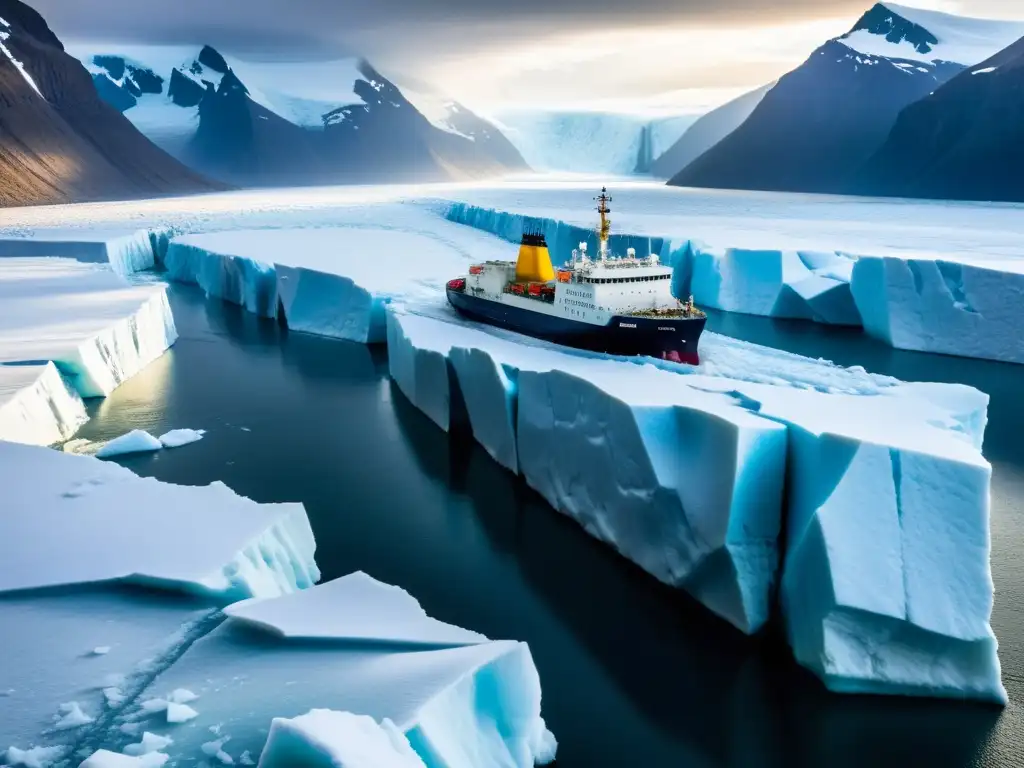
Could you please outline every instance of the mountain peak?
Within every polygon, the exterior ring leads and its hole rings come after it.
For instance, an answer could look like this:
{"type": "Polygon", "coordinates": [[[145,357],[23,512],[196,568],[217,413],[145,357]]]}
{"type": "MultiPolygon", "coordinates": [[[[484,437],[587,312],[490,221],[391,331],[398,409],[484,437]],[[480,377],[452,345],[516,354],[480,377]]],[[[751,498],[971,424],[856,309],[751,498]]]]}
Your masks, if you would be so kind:
{"type": "Polygon", "coordinates": [[[883,37],[887,42],[897,45],[906,41],[920,54],[930,53],[939,42],[938,38],[931,32],[922,26],[904,17],[896,9],[903,10],[898,7],[877,3],[862,16],[846,36],[862,31],[869,34],[883,37]]]}

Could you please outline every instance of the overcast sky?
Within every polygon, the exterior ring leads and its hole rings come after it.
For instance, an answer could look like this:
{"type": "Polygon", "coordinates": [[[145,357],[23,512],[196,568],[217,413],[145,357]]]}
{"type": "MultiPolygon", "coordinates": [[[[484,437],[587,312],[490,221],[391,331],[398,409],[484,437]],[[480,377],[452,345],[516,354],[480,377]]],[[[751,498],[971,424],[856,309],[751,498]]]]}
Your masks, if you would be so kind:
{"type": "MultiPolygon", "coordinates": [[[[486,112],[519,106],[684,110],[701,111],[775,78],[803,60],[821,41],[846,31],[872,0],[521,0],[47,0],[30,0],[63,40],[199,45],[205,42],[245,58],[319,58],[362,54],[387,76],[420,79],[486,112]]],[[[1024,0],[904,0],[904,4],[984,17],[1024,19],[1024,0]]]]}

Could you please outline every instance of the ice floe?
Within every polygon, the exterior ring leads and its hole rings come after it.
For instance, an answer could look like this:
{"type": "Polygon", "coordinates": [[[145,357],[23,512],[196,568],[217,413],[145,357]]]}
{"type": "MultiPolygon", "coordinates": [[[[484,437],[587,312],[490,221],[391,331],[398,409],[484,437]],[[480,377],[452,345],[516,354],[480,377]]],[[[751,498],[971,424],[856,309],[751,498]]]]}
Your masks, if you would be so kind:
{"type": "Polygon", "coordinates": [[[309,586],[319,577],[314,560],[314,541],[303,507],[293,504],[261,505],[236,495],[220,482],[206,487],[175,486],[141,478],[122,468],[96,459],[10,443],[0,443],[0,456],[7,514],[0,516],[0,537],[11,550],[0,563],[0,591],[27,590],[53,586],[114,581],[176,586],[182,590],[229,599],[278,594],[309,586]]]}
{"type": "MultiPolygon", "coordinates": [[[[225,762],[220,753],[239,763],[242,753],[259,754],[268,745],[263,761],[297,746],[296,740],[311,735],[302,716],[318,708],[392,721],[425,763],[456,768],[526,767],[553,757],[554,741],[541,719],[539,679],[527,645],[511,641],[493,641],[428,618],[413,598],[359,573],[308,590],[297,603],[298,594],[248,602],[228,609],[229,620],[196,642],[147,687],[152,693],[185,687],[197,694],[195,727],[173,730],[174,745],[169,750],[173,759],[210,757],[225,762]],[[287,743],[267,744],[267,727],[292,730],[287,743]],[[273,692],[267,696],[253,696],[253,691],[273,692]]],[[[162,714],[147,710],[145,700],[136,714],[125,714],[144,723],[162,714]]]]}
{"type": "Polygon", "coordinates": [[[205,430],[183,429],[176,429],[163,434],[158,438],[164,448],[176,448],[196,442],[202,439],[205,434],[205,430]]]}
{"type": "MultiPolygon", "coordinates": [[[[360,226],[329,228],[234,231],[182,236],[171,242],[165,261],[170,278],[199,284],[207,294],[240,305],[261,316],[276,317],[280,310],[289,329],[368,343],[385,341],[384,307],[392,301],[414,302],[420,299],[436,299],[448,279],[466,271],[471,254],[432,233],[360,226]]],[[[436,227],[452,226],[438,220],[436,227]]]]}
{"type": "Polygon", "coordinates": [[[972,264],[930,259],[899,259],[861,256],[853,269],[852,292],[867,332],[896,348],[989,359],[1024,364],[1024,342],[1020,335],[1024,302],[1024,260],[972,264]]]}
{"type": "Polygon", "coordinates": [[[94,455],[98,458],[111,458],[124,455],[157,451],[163,447],[162,442],[144,430],[134,430],[104,444],[94,455]]]}
{"type": "Polygon", "coordinates": [[[155,264],[155,245],[161,238],[162,231],[137,230],[55,229],[36,229],[20,237],[0,236],[0,257],[61,257],[79,261],[109,264],[113,271],[125,275],[152,269],[155,264]]]}
{"type": "Polygon", "coordinates": [[[130,285],[106,267],[63,259],[29,258],[0,259],[0,304],[5,309],[0,315],[0,365],[53,362],[81,397],[104,396],[163,354],[177,338],[174,322],[167,300],[165,286],[157,284],[130,285]]]}
{"type": "Polygon", "coordinates": [[[464,414],[477,440],[503,465],[523,475],[549,502],[663,581],[683,588],[741,630],[753,632],[768,620],[774,587],[781,581],[783,614],[796,657],[836,690],[1002,699],[998,661],[989,621],[992,599],[988,544],[990,467],[980,453],[988,396],[962,385],[908,384],[767,350],[746,355],[747,372],[729,359],[734,343],[712,346],[708,365],[671,368],[557,350],[549,345],[514,343],[502,335],[394,309],[389,314],[389,352],[394,380],[416,406],[447,430],[464,414]],[[896,614],[878,600],[893,593],[908,610],[896,614]],[[899,590],[894,593],[879,582],[887,572],[899,590]],[[838,621],[843,632],[821,638],[838,621]],[[871,664],[889,652],[891,663],[871,664]],[[882,637],[900,638],[888,647],[882,637]]]}

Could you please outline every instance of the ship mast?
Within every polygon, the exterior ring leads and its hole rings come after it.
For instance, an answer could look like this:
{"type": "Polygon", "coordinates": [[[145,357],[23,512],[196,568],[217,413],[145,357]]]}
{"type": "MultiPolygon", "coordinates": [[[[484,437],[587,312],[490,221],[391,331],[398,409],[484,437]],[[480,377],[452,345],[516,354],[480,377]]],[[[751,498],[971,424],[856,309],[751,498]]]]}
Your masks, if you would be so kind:
{"type": "Polygon", "coordinates": [[[600,225],[598,233],[599,237],[599,250],[601,259],[605,260],[607,256],[607,245],[610,232],[611,223],[608,215],[611,211],[607,204],[613,200],[607,193],[606,187],[602,187],[601,193],[598,197],[594,198],[599,203],[597,210],[600,215],[600,225]]]}

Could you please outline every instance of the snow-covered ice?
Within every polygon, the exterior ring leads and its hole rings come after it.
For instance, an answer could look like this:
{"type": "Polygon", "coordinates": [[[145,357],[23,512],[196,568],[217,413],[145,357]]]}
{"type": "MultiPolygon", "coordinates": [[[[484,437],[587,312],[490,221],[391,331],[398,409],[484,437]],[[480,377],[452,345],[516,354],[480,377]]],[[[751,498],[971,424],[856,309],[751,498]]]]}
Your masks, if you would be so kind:
{"type": "MultiPolygon", "coordinates": [[[[171,279],[198,283],[206,293],[240,305],[261,316],[274,317],[282,310],[289,329],[368,343],[381,342],[385,337],[384,307],[392,301],[412,302],[436,299],[448,278],[464,273],[475,254],[431,232],[361,226],[341,228],[232,231],[179,237],[171,243],[165,262],[171,279]]],[[[448,222],[429,222],[434,229],[453,228],[448,222]]],[[[430,218],[421,211],[411,211],[418,218],[430,218]]]]}
{"type": "Polygon", "coordinates": [[[163,447],[162,442],[144,430],[134,430],[104,444],[94,455],[98,458],[111,458],[124,455],[157,451],[163,447]]]}
{"type": "Polygon", "coordinates": [[[109,264],[111,269],[119,274],[125,275],[152,269],[155,263],[154,242],[160,235],[159,229],[152,231],[146,229],[130,230],[103,230],[39,229],[28,232],[25,236],[10,236],[0,237],[0,257],[62,257],[84,262],[109,264]]]}
{"type": "Polygon", "coordinates": [[[771,250],[728,249],[723,254],[697,247],[687,251],[691,255],[689,291],[699,306],[733,312],[785,318],[811,319],[823,323],[858,326],[862,323],[850,291],[850,277],[854,264],[853,259],[838,254],[771,250]]]}
{"type": "Polygon", "coordinates": [[[853,268],[852,292],[867,332],[896,348],[960,355],[1024,364],[1024,345],[1020,333],[1024,301],[1024,260],[989,261],[977,264],[930,259],[907,259],[860,257],[853,268]]]}
{"type": "Polygon", "coordinates": [[[300,764],[309,768],[427,768],[425,764],[412,748],[406,736],[388,718],[379,724],[369,716],[319,709],[315,709],[296,718],[274,718],[267,741],[259,763],[260,768],[289,768],[300,764]]]}
{"type": "Polygon", "coordinates": [[[196,442],[202,439],[205,434],[205,430],[197,430],[184,428],[169,431],[158,438],[164,448],[176,448],[196,442]]]}
{"type": "Polygon", "coordinates": [[[684,588],[722,617],[749,633],[767,621],[773,587],[779,581],[779,551],[788,552],[781,572],[784,615],[797,658],[836,690],[1000,698],[999,666],[989,622],[992,594],[987,535],[989,521],[988,464],[980,454],[988,396],[962,385],[907,384],[747,345],[745,355],[733,357],[737,342],[723,343],[714,333],[702,367],[661,366],[560,351],[550,345],[513,343],[508,336],[393,309],[390,313],[389,355],[395,381],[412,401],[445,429],[453,423],[453,404],[464,411],[475,436],[499,463],[519,473],[552,504],[662,580],[684,588]],[[895,579],[907,611],[894,613],[877,601],[893,594],[886,579],[895,579]],[[864,463],[854,458],[875,455],[886,459],[864,463]],[[842,631],[820,640],[839,621],[842,631]],[[774,361],[776,377],[764,376],[774,361]],[[919,512],[911,530],[911,508],[919,512]]]}
{"type": "Polygon", "coordinates": [[[88,419],[83,402],[77,392],[71,388],[52,362],[22,365],[0,365],[0,440],[39,445],[51,445],[70,438],[88,419]]]}
{"type": "MultiPolygon", "coordinates": [[[[185,687],[198,694],[194,727],[173,730],[172,759],[209,757],[212,745],[238,763],[241,753],[260,754],[267,740],[267,730],[276,718],[294,720],[314,709],[327,709],[393,721],[426,764],[459,768],[526,767],[553,753],[553,740],[540,714],[540,682],[527,645],[511,641],[493,641],[428,619],[414,599],[359,573],[308,590],[309,599],[290,607],[293,595],[247,603],[242,611],[232,607],[228,621],[200,639],[147,687],[154,693],[185,687]],[[302,628],[297,632],[288,631],[297,620],[302,628]],[[267,696],[253,696],[253,691],[273,692],[267,696]],[[217,726],[212,740],[210,726],[217,726]]],[[[161,715],[138,711],[144,723],[161,715]]]]}
{"type": "Polygon", "coordinates": [[[361,571],[343,578],[323,584],[319,588],[306,591],[287,601],[252,599],[235,603],[224,609],[226,614],[284,638],[303,640],[343,639],[347,641],[451,647],[487,642],[483,635],[438,621],[429,617],[412,596],[400,588],[380,583],[361,571]],[[359,604],[365,607],[358,615],[339,612],[334,607],[339,604],[359,604]]]}
{"type": "Polygon", "coordinates": [[[220,482],[204,487],[175,486],[139,477],[121,467],[92,458],[10,443],[0,443],[0,461],[7,514],[0,516],[0,537],[10,549],[0,563],[0,591],[27,590],[62,585],[116,581],[169,586],[198,594],[232,599],[279,594],[310,586],[319,576],[313,557],[315,545],[304,510],[299,504],[261,505],[236,495],[220,482]]]}
{"type": "Polygon", "coordinates": [[[130,285],[107,267],[54,258],[0,258],[0,303],[4,310],[0,315],[0,365],[53,362],[81,397],[105,396],[164,353],[178,337],[167,299],[165,286],[158,284],[130,285]]]}

